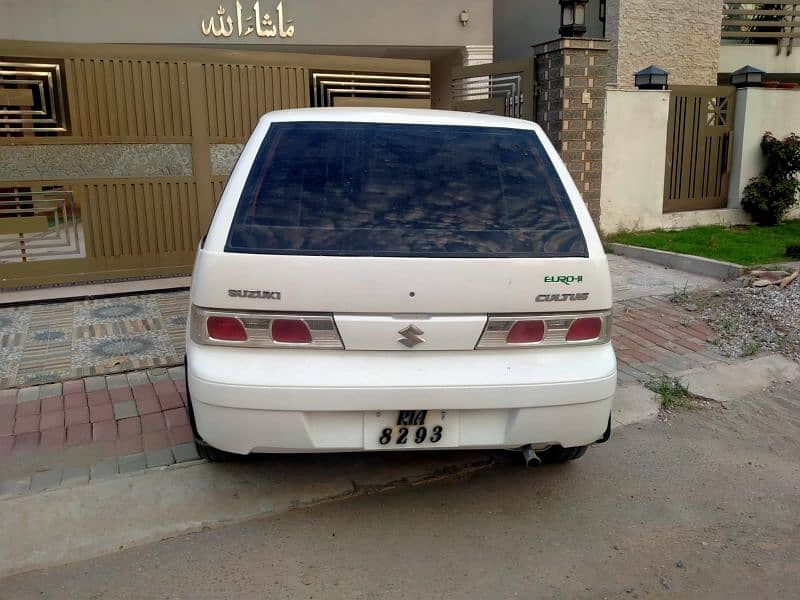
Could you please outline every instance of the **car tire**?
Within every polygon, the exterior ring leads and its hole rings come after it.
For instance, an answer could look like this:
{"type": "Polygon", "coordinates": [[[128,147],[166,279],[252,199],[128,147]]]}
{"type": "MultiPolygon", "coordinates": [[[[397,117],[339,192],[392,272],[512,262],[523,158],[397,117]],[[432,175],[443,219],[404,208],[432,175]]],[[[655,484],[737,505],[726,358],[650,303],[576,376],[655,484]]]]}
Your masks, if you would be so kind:
{"type": "Polygon", "coordinates": [[[565,448],[559,445],[554,445],[542,451],[538,451],[537,455],[541,460],[543,464],[560,464],[575,460],[581,457],[586,453],[588,446],[569,447],[565,448]]]}
{"type": "Polygon", "coordinates": [[[201,458],[203,458],[210,462],[228,462],[236,460],[240,456],[238,455],[221,450],[195,440],[198,452],[201,458]]]}

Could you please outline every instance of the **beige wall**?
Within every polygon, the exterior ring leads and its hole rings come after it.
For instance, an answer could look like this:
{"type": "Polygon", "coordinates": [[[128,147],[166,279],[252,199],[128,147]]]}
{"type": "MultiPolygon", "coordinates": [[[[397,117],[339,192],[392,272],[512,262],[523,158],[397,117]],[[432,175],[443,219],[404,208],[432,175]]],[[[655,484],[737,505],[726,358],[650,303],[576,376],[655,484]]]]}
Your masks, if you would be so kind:
{"type": "MultiPolygon", "coordinates": [[[[747,214],[740,208],[741,193],[751,178],[762,174],[764,162],[759,143],[765,131],[770,131],[779,138],[795,132],[800,134],[800,90],[780,90],[760,88],[750,88],[737,91],[732,166],[727,209],[662,214],[666,152],[666,134],[669,108],[667,92],[609,90],[607,95],[601,200],[601,229],[605,235],[623,230],[677,229],[699,225],[718,224],[730,225],[750,222],[747,214]]],[[[800,206],[790,213],[790,218],[800,218],[800,206]]]]}
{"type": "Polygon", "coordinates": [[[603,152],[600,223],[603,232],[612,233],[621,230],[647,230],[661,227],[666,157],[666,136],[669,111],[669,92],[608,90],[606,99],[605,126],[603,152]]]}
{"type": "Polygon", "coordinates": [[[741,194],[750,179],[761,174],[764,167],[764,159],[760,147],[761,138],[766,131],[770,131],[777,137],[781,138],[793,132],[800,134],[800,91],[757,88],[748,88],[737,91],[734,138],[733,161],[728,202],[729,207],[738,208],[741,204],[741,194]]]}
{"type": "Polygon", "coordinates": [[[607,95],[602,178],[600,228],[605,235],[625,230],[638,231],[658,229],[680,229],[701,225],[731,225],[749,222],[748,216],[739,208],[679,212],[663,214],[664,181],[666,162],[666,140],[669,110],[669,92],[625,90],[608,90],[607,95]]]}
{"type": "MultiPolygon", "coordinates": [[[[293,38],[259,37],[254,33],[239,38],[236,24],[236,4],[233,0],[3,0],[0,38],[37,41],[138,43],[247,44],[268,46],[319,45],[434,46],[462,46],[470,44],[492,45],[492,0],[283,0],[284,20],[292,19],[295,28],[293,38]],[[204,36],[200,21],[214,17],[220,3],[234,20],[234,33],[229,37],[204,36]],[[458,17],[463,9],[470,10],[470,21],[463,27],[458,17]]],[[[276,7],[279,0],[261,0],[260,5],[277,22],[276,7]]],[[[253,13],[253,0],[241,0],[244,18],[253,13]]]]}
{"type": "Polygon", "coordinates": [[[677,85],[716,85],[717,80],[722,12],[722,1],[715,0],[608,0],[607,37],[612,40],[610,84],[623,88],[632,88],[634,83],[634,73],[652,64],[670,72],[670,83],[677,85]]]}
{"type": "Polygon", "coordinates": [[[720,50],[719,73],[731,73],[746,65],[751,65],[765,71],[769,74],[795,74],[800,73],[800,52],[795,50],[791,55],[787,55],[784,49],[778,56],[774,45],[730,44],[721,44],[720,50]]]}

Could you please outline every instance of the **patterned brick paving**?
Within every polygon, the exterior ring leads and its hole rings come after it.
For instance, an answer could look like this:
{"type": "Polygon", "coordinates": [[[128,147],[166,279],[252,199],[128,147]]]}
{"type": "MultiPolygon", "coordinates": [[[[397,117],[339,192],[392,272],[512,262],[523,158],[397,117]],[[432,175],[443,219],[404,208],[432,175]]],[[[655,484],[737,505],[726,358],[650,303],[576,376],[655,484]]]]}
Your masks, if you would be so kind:
{"type": "Polygon", "coordinates": [[[678,373],[692,368],[726,360],[710,341],[714,338],[714,333],[697,314],[671,303],[668,296],[652,296],[619,302],[614,305],[614,330],[613,341],[618,361],[619,381],[623,383],[634,381],[645,382],[655,376],[678,373]]]}
{"type": "MultiPolygon", "coordinates": [[[[186,391],[183,367],[172,367],[112,376],[99,376],[53,384],[16,389],[0,390],[0,460],[45,451],[91,445],[98,449],[101,459],[96,464],[84,466],[87,482],[94,471],[106,476],[147,467],[162,466],[199,458],[193,440],[186,407],[186,391]]],[[[0,483],[0,497],[5,491],[16,493],[35,488],[33,478],[28,488],[18,481],[0,483]]],[[[58,467],[44,472],[53,473],[44,480],[59,485],[58,467]]],[[[73,474],[68,468],[62,473],[73,474]]]]}

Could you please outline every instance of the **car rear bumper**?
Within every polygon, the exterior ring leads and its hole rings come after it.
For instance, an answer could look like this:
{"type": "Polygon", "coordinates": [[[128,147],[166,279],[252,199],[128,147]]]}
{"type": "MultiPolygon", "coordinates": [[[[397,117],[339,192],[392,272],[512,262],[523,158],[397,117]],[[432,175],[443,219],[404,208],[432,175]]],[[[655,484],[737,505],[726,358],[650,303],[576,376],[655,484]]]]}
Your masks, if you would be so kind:
{"type": "Polygon", "coordinates": [[[380,352],[231,349],[188,344],[187,381],[198,435],[207,443],[219,449],[242,454],[254,452],[320,452],[359,451],[365,448],[364,412],[436,409],[458,411],[458,448],[516,448],[528,444],[578,446],[595,442],[606,431],[616,384],[616,362],[611,344],[565,349],[429,352],[380,352]]]}

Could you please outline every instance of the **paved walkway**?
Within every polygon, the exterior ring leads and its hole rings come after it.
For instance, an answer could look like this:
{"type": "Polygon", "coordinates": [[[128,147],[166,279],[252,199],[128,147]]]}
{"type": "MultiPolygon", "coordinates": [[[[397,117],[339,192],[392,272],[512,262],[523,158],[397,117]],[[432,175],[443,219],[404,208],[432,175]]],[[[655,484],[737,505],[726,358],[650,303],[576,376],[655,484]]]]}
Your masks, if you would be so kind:
{"type": "Polygon", "coordinates": [[[36,491],[115,475],[199,458],[194,445],[186,408],[186,392],[183,367],[173,367],[106,376],[100,376],[24,388],[0,391],[0,495],[30,490],[36,491]]]}
{"type": "Polygon", "coordinates": [[[620,384],[636,381],[645,383],[652,378],[728,360],[711,342],[715,336],[714,332],[697,314],[672,303],[669,296],[650,296],[614,303],[613,343],[618,361],[618,372],[620,384]]]}
{"type": "Polygon", "coordinates": [[[719,280],[667,268],[647,262],[616,255],[608,255],[608,259],[613,283],[614,302],[618,302],[646,296],[668,295],[677,294],[699,288],[717,288],[723,285],[719,280]]]}

